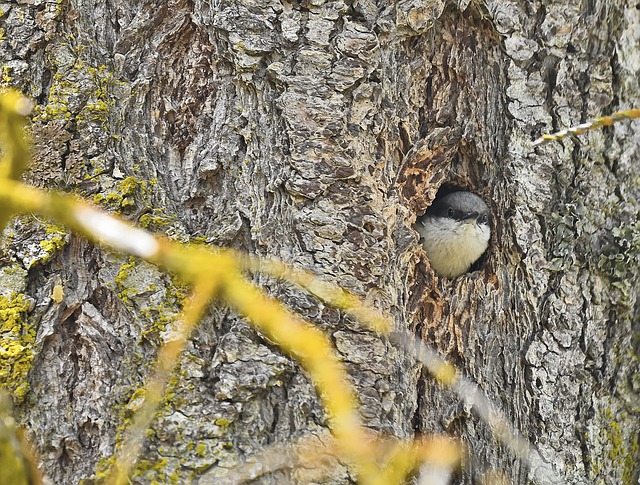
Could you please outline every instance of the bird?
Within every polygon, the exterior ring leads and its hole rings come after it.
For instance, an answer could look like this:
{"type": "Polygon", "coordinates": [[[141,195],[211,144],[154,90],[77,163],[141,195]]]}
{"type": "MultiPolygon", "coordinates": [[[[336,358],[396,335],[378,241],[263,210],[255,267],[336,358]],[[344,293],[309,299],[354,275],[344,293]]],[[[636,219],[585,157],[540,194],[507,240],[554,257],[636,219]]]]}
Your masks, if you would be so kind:
{"type": "Polygon", "coordinates": [[[424,250],[433,270],[439,275],[449,278],[454,278],[467,272],[473,263],[477,261],[488,248],[491,232],[491,214],[485,202],[477,195],[467,191],[456,191],[435,199],[434,203],[429,207],[424,215],[418,218],[416,225],[416,229],[420,235],[424,250]]]}

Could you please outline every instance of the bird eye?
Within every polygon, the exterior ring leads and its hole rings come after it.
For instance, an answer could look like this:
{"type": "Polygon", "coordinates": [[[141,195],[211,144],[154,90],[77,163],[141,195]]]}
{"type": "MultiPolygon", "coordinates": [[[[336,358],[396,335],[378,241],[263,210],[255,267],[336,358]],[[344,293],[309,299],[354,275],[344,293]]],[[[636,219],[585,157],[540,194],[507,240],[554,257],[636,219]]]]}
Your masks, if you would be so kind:
{"type": "Polygon", "coordinates": [[[448,211],[448,217],[450,218],[454,218],[455,212],[456,211],[452,208],[449,208],[448,211]]]}
{"type": "Polygon", "coordinates": [[[483,214],[480,219],[480,222],[484,224],[487,224],[488,222],[488,216],[487,214],[483,214]]]}

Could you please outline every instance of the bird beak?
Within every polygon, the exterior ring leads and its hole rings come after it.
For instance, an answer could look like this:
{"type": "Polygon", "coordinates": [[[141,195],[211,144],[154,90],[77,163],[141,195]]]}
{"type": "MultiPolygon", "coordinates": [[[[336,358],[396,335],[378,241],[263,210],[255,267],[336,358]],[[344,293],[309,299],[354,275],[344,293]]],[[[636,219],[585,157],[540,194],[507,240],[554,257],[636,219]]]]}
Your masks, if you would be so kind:
{"type": "Polygon", "coordinates": [[[471,222],[475,222],[479,215],[479,213],[474,211],[475,212],[470,212],[464,213],[463,218],[466,221],[471,222]]]}

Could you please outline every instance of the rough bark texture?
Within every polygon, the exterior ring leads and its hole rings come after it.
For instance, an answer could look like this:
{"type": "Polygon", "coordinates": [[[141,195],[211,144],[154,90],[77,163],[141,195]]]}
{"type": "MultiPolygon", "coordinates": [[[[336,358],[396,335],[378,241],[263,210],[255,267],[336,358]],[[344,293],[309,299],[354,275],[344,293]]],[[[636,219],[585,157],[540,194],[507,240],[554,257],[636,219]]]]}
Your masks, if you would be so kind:
{"type": "MultiPolygon", "coordinates": [[[[36,185],[76,191],[142,224],[181,240],[202,240],[280,259],[347,287],[394,316],[398,327],[415,331],[478,383],[566,483],[637,483],[640,465],[639,294],[640,128],[625,124],[533,150],[528,142],[542,131],[563,127],[637,103],[640,87],[640,8],[633,1],[377,1],[180,0],[160,2],[32,0],[0,4],[4,40],[0,44],[4,82],[19,87],[38,102],[32,127],[35,161],[27,179],[36,185]],[[473,272],[451,281],[433,276],[411,225],[442,188],[465,187],[483,196],[495,215],[490,250],[473,272]]],[[[105,252],[51,224],[23,216],[5,234],[0,289],[23,322],[24,358],[10,362],[24,381],[13,385],[21,419],[38,445],[43,472],[56,484],[94,477],[114,450],[119,430],[139,404],[138,388],[184,297],[184,290],[156,268],[105,252]],[[60,304],[51,298],[57,285],[65,291],[60,304]]],[[[296,365],[230,311],[214,308],[194,336],[137,468],[135,482],[190,482],[207,470],[212,481],[263,448],[309,434],[326,439],[326,419],[311,382],[296,365]]],[[[525,466],[493,438],[489,428],[417,367],[410,356],[297,289],[259,276],[257,282],[331,335],[358,391],[365,425],[401,439],[435,431],[459,437],[469,446],[469,458],[456,483],[479,483],[489,470],[499,470],[514,484],[550,482],[536,467],[525,466]]],[[[350,469],[335,461],[320,471],[307,468],[286,469],[260,476],[259,483],[346,483],[353,479],[350,469]]]]}

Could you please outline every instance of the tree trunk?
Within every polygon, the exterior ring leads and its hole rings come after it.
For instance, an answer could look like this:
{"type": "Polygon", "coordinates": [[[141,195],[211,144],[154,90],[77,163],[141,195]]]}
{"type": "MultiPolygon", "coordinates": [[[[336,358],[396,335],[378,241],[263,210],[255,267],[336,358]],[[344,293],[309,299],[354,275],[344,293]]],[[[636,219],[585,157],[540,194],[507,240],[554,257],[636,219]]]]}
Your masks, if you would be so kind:
{"type": "MultiPolygon", "coordinates": [[[[291,1],[244,0],[147,2],[33,1],[2,4],[2,55],[4,83],[16,86],[38,102],[33,116],[34,162],[26,179],[35,185],[74,191],[154,231],[280,259],[348,288],[394,317],[397,329],[414,332],[460,368],[531,442],[564,484],[637,483],[640,469],[639,288],[640,129],[631,122],[533,149],[531,138],[633,105],[640,94],[640,11],[634,2],[617,0],[534,2],[524,1],[291,1]],[[441,189],[463,187],[482,196],[493,213],[491,248],[471,272],[453,280],[435,277],[411,227],[441,189]]],[[[4,304],[21,318],[23,353],[2,363],[14,372],[6,382],[18,406],[18,417],[37,444],[43,474],[58,484],[100,477],[141,399],[138,390],[187,293],[185,287],[153,266],[94,247],[50,221],[23,216],[5,232],[0,280],[4,304]]],[[[327,420],[312,383],[298,365],[231,311],[215,306],[197,330],[175,376],[135,472],[134,483],[188,483],[203,475],[213,484],[269,445],[279,447],[305,435],[324,442],[328,435],[327,420]]],[[[454,483],[494,483],[498,474],[515,484],[552,482],[537,466],[524,463],[493,437],[491,429],[417,366],[412,355],[293,286],[258,276],[256,282],[330,335],[354,382],[366,427],[403,440],[425,432],[460,437],[469,453],[454,483]]],[[[334,459],[322,467],[285,467],[258,475],[258,483],[349,483],[355,476],[347,465],[334,459]]]]}

